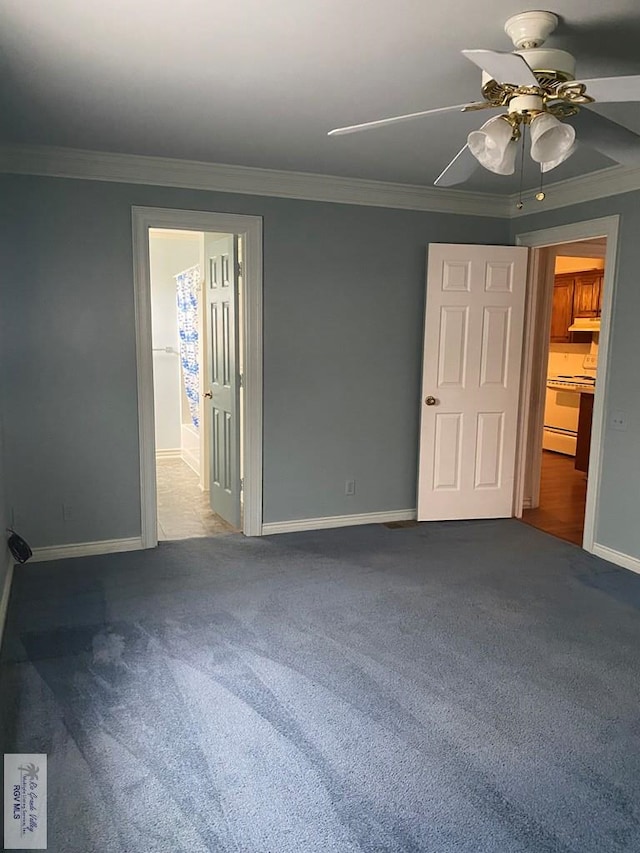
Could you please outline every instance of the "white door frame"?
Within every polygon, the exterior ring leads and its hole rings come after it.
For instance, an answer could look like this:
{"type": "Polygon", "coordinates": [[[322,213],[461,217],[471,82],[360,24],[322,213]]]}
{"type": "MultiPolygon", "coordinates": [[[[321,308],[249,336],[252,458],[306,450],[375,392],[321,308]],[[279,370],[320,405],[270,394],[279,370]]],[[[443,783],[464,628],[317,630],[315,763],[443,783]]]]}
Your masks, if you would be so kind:
{"type": "Polygon", "coordinates": [[[547,367],[537,355],[541,349],[535,345],[543,338],[548,341],[550,327],[552,294],[549,284],[553,279],[552,264],[553,253],[547,253],[543,249],[561,244],[593,238],[606,238],[604,285],[598,355],[598,380],[595,390],[583,540],[582,547],[593,554],[595,543],[595,523],[599,501],[601,481],[601,459],[603,450],[605,405],[609,374],[610,328],[617,271],[616,264],[618,244],[619,216],[615,215],[516,235],[516,244],[532,248],[529,267],[527,307],[525,325],[519,425],[519,439],[514,502],[514,515],[521,517],[527,469],[540,464],[541,450],[537,442],[528,438],[541,434],[543,419],[547,367]]]}
{"type": "Polygon", "coordinates": [[[262,217],[198,211],[132,206],[132,213],[136,343],[141,503],[141,539],[143,548],[157,547],[157,501],[153,377],[149,240],[149,228],[161,228],[238,234],[244,239],[243,298],[244,327],[242,331],[243,345],[244,410],[242,440],[244,488],[243,533],[247,536],[262,536],[262,489],[263,355],[262,337],[263,325],[262,299],[263,293],[262,217]]]}

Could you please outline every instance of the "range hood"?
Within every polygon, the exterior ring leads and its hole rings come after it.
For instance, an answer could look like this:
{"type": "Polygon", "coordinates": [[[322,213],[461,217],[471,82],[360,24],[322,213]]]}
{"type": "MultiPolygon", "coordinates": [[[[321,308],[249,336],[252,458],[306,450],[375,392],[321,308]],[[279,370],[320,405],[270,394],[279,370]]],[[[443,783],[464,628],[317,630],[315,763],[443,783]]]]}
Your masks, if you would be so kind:
{"type": "Polygon", "coordinates": [[[600,332],[600,317],[595,318],[575,318],[573,324],[569,327],[568,331],[573,332],[600,332]]]}

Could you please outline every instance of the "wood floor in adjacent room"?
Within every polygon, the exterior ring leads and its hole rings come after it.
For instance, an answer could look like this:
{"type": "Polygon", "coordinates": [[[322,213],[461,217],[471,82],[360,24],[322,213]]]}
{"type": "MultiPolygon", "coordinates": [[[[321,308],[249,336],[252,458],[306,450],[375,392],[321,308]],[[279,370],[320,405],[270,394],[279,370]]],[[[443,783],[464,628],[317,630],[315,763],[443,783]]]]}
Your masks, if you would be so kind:
{"type": "Polygon", "coordinates": [[[542,462],[540,504],[538,508],[524,511],[522,521],[548,533],[581,546],[583,537],[587,482],[586,473],[575,470],[573,457],[545,450],[542,455],[542,462]]]}

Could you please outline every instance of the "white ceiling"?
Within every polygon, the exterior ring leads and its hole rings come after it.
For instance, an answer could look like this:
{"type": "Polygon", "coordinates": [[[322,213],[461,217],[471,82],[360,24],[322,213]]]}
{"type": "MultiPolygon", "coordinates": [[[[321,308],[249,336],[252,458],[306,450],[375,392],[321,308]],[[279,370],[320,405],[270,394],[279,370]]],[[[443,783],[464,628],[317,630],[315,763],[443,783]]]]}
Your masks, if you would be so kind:
{"type": "MultiPolygon", "coordinates": [[[[154,155],[428,185],[464,143],[467,133],[483,121],[483,114],[455,114],[424,119],[371,132],[329,139],[325,133],[333,127],[479,99],[480,71],[460,55],[461,48],[512,49],[502,25],[509,15],[529,8],[525,0],[444,0],[270,0],[234,0],[222,4],[209,0],[45,0],[2,0],[0,7],[0,114],[4,141],[154,155]]],[[[547,44],[571,50],[578,60],[578,77],[640,73],[640,4],[635,0],[556,0],[548,8],[561,16],[561,25],[547,44]]],[[[613,165],[602,156],[583,148],[547,177],[558,180],[613,165]]],[[[517,177],[497,177],[481,169],[464,188],[510,194],[517,190],[517,177]]],[[[640,133],[640,104],[610,107],[605,112],[640,133]]],[[[526,182],[532,186],[537,179],[532,168],[526,182]]]]}

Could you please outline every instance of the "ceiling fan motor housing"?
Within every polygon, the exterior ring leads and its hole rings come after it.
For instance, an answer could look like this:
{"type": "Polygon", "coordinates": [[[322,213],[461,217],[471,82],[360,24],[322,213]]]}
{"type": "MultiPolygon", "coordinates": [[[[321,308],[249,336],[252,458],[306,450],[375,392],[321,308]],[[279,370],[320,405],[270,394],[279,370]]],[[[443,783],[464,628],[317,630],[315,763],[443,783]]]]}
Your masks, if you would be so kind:
{"type": "Polygon", "coordinates": [[[523,57],[531,69],[545,82],[564,82],[575,79],[575,58],[566,51],[542,47],[549,35],[558,27],[559,19],[555,14],[547,11],[536,10],[516,14],[506,21],[504,29],[516,48],[515,52],[523,57]]]}
{"type": "Polygon", "coordinates": [[[567,51],[549,48],[535,48],[514,51],[523,57],[531,69],[537,74],[553,74],[558,78],[566,81],[575,79],[575,58],[567,51]]]}
{"type": "Polygon", "coordinates": [[[510,17],[506,22],[504,26],[505,31],[512,41],[516,49],[524,49],[540,47],[557,27],[559,20],[555,14],[547,11],[536,10],[519,13],[510,17]]]}
{"type": "MultiPolygon", "coordinates": [[[[548,48],[532,48],[534,49],[517,50],[516,53],[522,56],[533,71],[544,82],[566,82],[575,79],[575,58],[566,51],[548,48]]],[[[482,83],[483,87],[493,78],[483,70],[482,75],[482,83]]],[[[505,80],[498,82],[509,83],[514,82],[505,80]]]]}
{"type": "Polygon", "coordinates": [[[517,114],[523,117],[540,112],[544,111],[543,101],[542,97],[538,95],[519,95],[514,97],[509,101],[508,108],[509,114],[517,114]]]}

